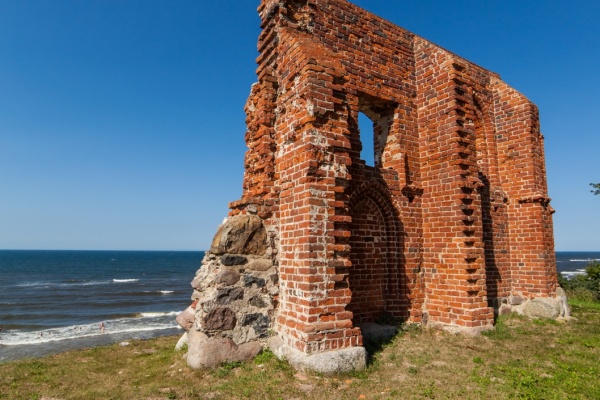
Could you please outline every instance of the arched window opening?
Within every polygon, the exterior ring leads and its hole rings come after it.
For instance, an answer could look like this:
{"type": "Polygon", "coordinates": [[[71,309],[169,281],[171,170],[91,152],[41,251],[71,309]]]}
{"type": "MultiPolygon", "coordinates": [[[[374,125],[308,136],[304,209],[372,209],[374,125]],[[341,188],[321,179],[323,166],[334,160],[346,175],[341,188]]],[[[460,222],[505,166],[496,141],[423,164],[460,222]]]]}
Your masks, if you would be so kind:
{"type": "Polygon", "coordinates": [[[367,166],[382,168],[384,161],[384,155],[388,141],[388,136],[392,127],[394,119],[394,111],[397,106],[394,102],[387,101],[363,94],[359,97],[358,112],[358,124],[359,138],[361,145],[360,159],[364,161],[367,166]]]}
{"type": "Polygon", "coordinates": [[[362,149],[360,154],[360,158],[365,161],[366,165],[374,167],[375,165],[375,154],[374,145],[375,141],[374,134],[374,126],[373,122],[367,115],[362,112],[359,112],[358,121],[360,136],[360,140],[362,145],[362,149]]]}

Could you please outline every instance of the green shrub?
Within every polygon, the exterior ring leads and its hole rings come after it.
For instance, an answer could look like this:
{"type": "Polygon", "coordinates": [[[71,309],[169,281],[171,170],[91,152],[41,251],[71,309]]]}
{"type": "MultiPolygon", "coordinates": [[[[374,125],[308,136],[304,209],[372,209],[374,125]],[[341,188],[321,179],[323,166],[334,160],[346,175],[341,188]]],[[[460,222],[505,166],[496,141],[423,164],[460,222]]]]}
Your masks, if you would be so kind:
{"type": "Polygon", "coordinates": [[[597,283],[600,282],[600,262],[596,261],[592,261],[586,268],[586,273],[589,278],[593,281],[597,283]]]}
{"type": "Polygon", "coordinates": [[[565,278],[560,275],[558,280],[560,285],[566,292],[569,298],[575,300],[589,302],[593,301],[600,302],[600,262],[596,261],[592,261],[585,269],[585,274],[577,275],[573,276],[570,280],[565,278]]]}

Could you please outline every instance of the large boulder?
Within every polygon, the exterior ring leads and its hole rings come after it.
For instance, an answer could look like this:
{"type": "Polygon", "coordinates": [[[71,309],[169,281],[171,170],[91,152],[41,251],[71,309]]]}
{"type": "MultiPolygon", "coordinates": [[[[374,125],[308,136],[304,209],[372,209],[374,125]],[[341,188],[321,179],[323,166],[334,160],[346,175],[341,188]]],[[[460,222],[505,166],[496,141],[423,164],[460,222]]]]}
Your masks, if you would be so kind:
{"type": "Polygon", "coordinates": [[[195,313],[195,308],[191,306],[187,308],[182,312],[178,314],[176,318],[176,322],[186,331],[189,331],[192,327],[194,323],[195,313]]]}
{"type": "Polygon", "coordinates": [[[524,306],[523,310],[523,314],[530,317],[535,318],[548,318],[553,319],[559,317],[561,313],[561,308],[560,304],[557,300],[550,298],[537,298],[530,301],[524,306]]]}
{"type": "Polygon", "coordinates": [[[187,347],[188,343],[188,334],[186,331],[180,338],[177,343],[175,347],[176,352],[177,351],[180,351],[187,347]]]}
{"type": "Polygon", "coordinates": [[[251,359],[257,355],[262,349],[262,344],[259,342],[251,342],[238,345],[230,338],[209,338],[201,332],[195,330],[191,330],[188,336],[188,340],[189,344],[188,348],[187,361],[188,365],[193,368],[203,368],[214,367],[226,362],[243,361],[251,359]]]}
{"type": "Polygon", "coordinates": [[[240,215],[229,218],[219,228],[211,244],[210,252],[217,255],[227,254],[248,255],[256,255],[261,256],[265,254],[267,249],[267,233],[259,217],[252,215],[240,215]]]}

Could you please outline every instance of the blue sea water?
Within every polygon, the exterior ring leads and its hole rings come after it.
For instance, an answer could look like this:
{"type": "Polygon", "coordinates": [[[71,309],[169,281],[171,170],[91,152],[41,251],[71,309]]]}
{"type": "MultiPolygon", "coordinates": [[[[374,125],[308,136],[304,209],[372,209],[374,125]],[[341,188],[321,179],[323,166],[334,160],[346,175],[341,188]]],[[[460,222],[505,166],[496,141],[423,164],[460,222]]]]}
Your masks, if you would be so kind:
{"type": "Polygon", "coordinates": [[[175,321],[176,315],[189,305],[192,291],[190,283],[203,258],[204,252],[134,251],[30,251],[0,250],[0,335],[0,362],[26,356],[38,356],[52,352],[131,339],[147,338],[181,332],[175,321]],[[103,334],[99,328],[102,321],[106,327],[103,334]]]}
{"type": "MultiPolygon", "coordinates": [[[[175,321],[175,316],[189,305],[192,291],[190,283],[203,258],[204,252],[126,251],[26,251],[0,250],[0,334],[0,362],[26,357],[35,357],[70,349],[101,345],[132,339],[140,339],[182,333],[175,321]],[[100,331],[100,322],[105,323],[105,334],[100,331]]],[[[600,252],[557,252],[557,270],[567,277],[582,272],[590,260],[600,260],[600,252]]]]}
{"type": "Polygon", "coordinates": [[[593,261],[600,261],[600,252],[556,252],[557,271],[561,273],[564,277],[569,278],[575,275],[584,273],[586,266],[593,261]]]}

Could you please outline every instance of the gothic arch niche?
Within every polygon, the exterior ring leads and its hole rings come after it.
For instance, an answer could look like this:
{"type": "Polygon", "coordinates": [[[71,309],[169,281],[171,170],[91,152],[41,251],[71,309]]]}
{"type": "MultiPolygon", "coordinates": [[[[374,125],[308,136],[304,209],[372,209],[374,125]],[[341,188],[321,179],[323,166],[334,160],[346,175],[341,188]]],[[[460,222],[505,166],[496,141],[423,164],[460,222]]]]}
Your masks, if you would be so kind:
{"type": "Polygon", "coordinates": [[[389,199],[374,185],[365,185],[363,190],[351,197],[350,208],[350,213],[352,217],[350,244],[351,248],[350,257],[352,264],[349,276],[349,283],[352,296],[347,309],[353,312],[353,321],[354,325],[369,322],[377,322],[388,315],[400,316],[396,306],[400,303],[400,270],[398,253],[399,245],[397,214],[389,199]]]}

